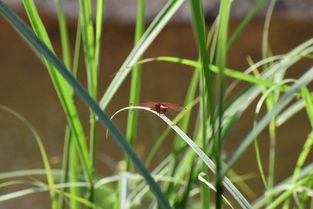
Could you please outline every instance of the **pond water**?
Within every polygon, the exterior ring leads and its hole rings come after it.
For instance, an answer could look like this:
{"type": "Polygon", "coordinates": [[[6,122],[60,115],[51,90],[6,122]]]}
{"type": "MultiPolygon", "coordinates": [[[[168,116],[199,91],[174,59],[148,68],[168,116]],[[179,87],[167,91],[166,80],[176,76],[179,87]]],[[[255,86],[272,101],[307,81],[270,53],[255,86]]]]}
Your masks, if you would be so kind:
{"type": "MultiPolygon", "coordinates": [[[[1,31],[0,36],[0,62],[2,74],[0,78],[0,104],[10,107],[18,112],[31,122],[42,138],[54,167],[60,167],[64,135],[65,118],[47,72],[41,63],[31,50],[8,24],[1,17],[0,22],[1,31]]],[[[43,168],[38,148],[33,137],[25,125],[6,112],[0,110],[0,136],[1,140],[0,153],[0,172],[4,172],[22,169],[28,169],[43,168]]],[[[152,62],[144,65],[142,91],[142,101],[167,101],[182,104],[192,71],[191,69],[177,64],[161,62],[152,62]]],[[[112,79],[111,76],[120,66],[132,47],[134,26],[120,23],[107,23],[104,27],[103,47],[101,52],[100,97],[112,79]]],[[[291,170],[294,166],[297,156],[310,129],[308,121],[304,113],[300,113],[278,131],[278,145],[279,149],[277,155],[278,166],[277,177],[278,181],[290,175],[291,170]]],[[[196,59],[197,55],[190,25],[185,23],[175,23],[167,26],[146,53],[144,57],[169,56],[196,59]]],[[[275,17],[271,25],[270,36],[271,47],[274,54],[285,53],[302,42],[313,36],[313,26],[310,22],[275,17]]],[[[247,66],[246,56],[250,55],[256,62],[260,57],[263,19],[254,21],[231,50],[229,58],[229,67],[243,71],[247,66]]],[[[141,156],[146,156],[154,140],[165,126],[157,118],[149,116],[141,116],[139,127],[147,131],[138,133],[141,139],[138,143],[137,148],[141,156]]],[[[99,162],[98,169],[100,174],[106,175],[112,173],[103,162],[109,157],[117,161],[121,159],[122,154],[117,146],[110,140],[105,140],[105,130],[100,127],[98,144],[99,162]]],[[[254,151],[250,149],[241,158],[239,162],[235,167],[237,172],[241,174],[254,173],[255,177],[247,181],[259,196],[263,188],[257,170],[254,151]]],[[[227,141],[225,153],[229,157],[252,127],[253,106],[243,116],[227,141]]],[[[47,194],[36,194],[15,200],[1,203],[0,208],[16,208],[19,204],[27,208],[43,208],[47,198],[47,194]]],[[[107,111],[110,114],[127,105],[127,101],[129,90],[129,78],[114,97],[107,111]]],[[[60,52],[60,40],[58,36],[58,26],[54,19],[47,17],[45,21],[52,41],[57,51],[60,52]]],[[[298,77],[305,70],[313,64],[309,60],[295,66],[287,76],[298,77]]],[[[122,113],[114,119],[120,128],[125,130],[126,113],[122,113]]],[[[262,150],[267,150],[268,144],[268,135],[264,134],[260,137],[262,150]]],[[[86,125],[88,120],[87,111],[83,104],[79,103],[82,108],[81,113],[86,125]]],[[[71,25],[70,29],[71,39],[75,38],[75,26],[71,25]]],[[[168,146],[163,146],[164,154],[169,150],[168,146]]],[[[233,21],[231,31],[239,22],[233,21]]],[[[262,157],[267,161],[267,153],[262,153],[262,157]]],[[[1,190],[2,194],[13,190],[1,190]]],[[[82,71],[81,76],[83,80],[85,76],[82,71]]],[[[162,154],[157,158],[162,160],[162,154]]],[[[168,145],[172,143],[168,141],[168,145]]]]}

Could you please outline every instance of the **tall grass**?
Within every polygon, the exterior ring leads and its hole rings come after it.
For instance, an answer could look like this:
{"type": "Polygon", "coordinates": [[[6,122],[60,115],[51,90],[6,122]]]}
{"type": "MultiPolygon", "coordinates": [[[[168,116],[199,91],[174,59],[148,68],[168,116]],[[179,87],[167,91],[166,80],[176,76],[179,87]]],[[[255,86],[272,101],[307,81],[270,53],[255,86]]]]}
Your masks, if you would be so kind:
{"type": "MultiPolygon", "coordinates": [[[[47,182],[35,180],[27,181],[31,188],[0,195],[0,202],[37,192],[49,191],[52,209],[107,208],[180,208],[259,208],[263,207],[272,208],[292,208],[292,204],[299,208],[313,208],[312,191],[313,174],[311,164],[304,167],[313,144],[312,130],[308,135],[293,172],[285,181],[278,183],[275,178],[276,169],[277,131],[279,127],[302,109],[306,110],[311,126],[313,119],[312,94],[307,87],[313,79],[313,68],[308,69],[299,79],[286,78],[286,71],[295,63],[304,58],[310,58],[313,50],[313,39],[308,40],[285,54],[273,56],[268,42],[271,16],[276,1],[271,3],[267,13],[263,35],[262,60],[255,63],[249,58],[250,67],[243,72],[238,69],[228,69],[227,64],[229,50],[265,3],[264,0],[258,1],[231,35],[228,31],[233,1],[221,0],[217,17],[212,26],[206,26],[202,1],[190,0],[189,5],[192,16],[190,21],[193,29],[199,55],[199,59],[195,60],[173,57],[159,57],[142,59],[143,54],[185,1],[181,0],[170,0],[145,30],[145,0],[139,0],[137,15],[134,46],[102,97],[98,98],[99,69],[103,20],[105,2],[101,0],[97,1],[96,10],[92,10],[91,1],[79,0],[80,14],[77,21],[77,30],[74,51],[71,52],[66,20],[61,1],[57,0],[56,4],[62,47],[62,61],[57,56],[33,0],[22,0],[32,29],[0,0],[0,13],[25,40],[43,62],[47,69],[66,115],[67,121],[62,168],[56,171],[52,170],[44,147],[38,134],[28,121],[9,108],[0,106],[24,122],[34,134],[44,162],[45,171],[39,170],[2,173],[0,179],[19,176],[46,175],[47,182]],[[185,99],[185,109],[172,121],[164,115],[148,108],[139,106],[141,85],[141,69],[145,63],[155,61],[172,62],[192,67],[194,70],[185,99]],[[98,121],[107,129],[125,154],[126,167],[113,176],[99,178],[100,174],[95,170],[97,125],[98,121]],[[251,189],[243,181],[234,186],[233,177],[239,177],[232,168],[253,141],[255,145],[258,167],[265,187],[264,194],[253,203],[248,201],[251,189]],[[136,111],[142,109],[155,114],[166,123],[167,127],[153,146],[147,160],[140,159],[133,148],[137,139],[137,124],[138,116],[136,111]],[[129,111],[125,138],[104,110],[131,71],[131,84],[129,102],[130,106],[120,110],[116,114],[125,110],[129,111]],[[255,113],[254,127],[246,136],[227,162],[223,161],[224,142],[233,134],[232,129],[247,108],[252,106],[254,101],[258,103],[255,113]],[[161,163],[151,170],[147,169],[154,158],[155,154],[171,129],[176,133],[174,144],[171,153],[163,159],[161,163]],[[268,173],[265,172],[257,137],[268,127],[270,140],[268,173]],[[78,110],[75,94],[85,102],[90,110],[88,142],[78,110]],[[87,90],[82,86],[77,76],[78,66],[82,56],[87,77],[87,90]],[[192,109],[199,104],[196,122],[191,117],[192,109]],[[232,91],[239,81],[246,85],[238,92],[232,91]],[[266,104],[266,113],[259,119],[263,104],[266,104]],[[188,136],[188,131],[192,123],[196,123],[192,134],[188,136]],[[235,79],[231,84],[226,85],[225,80],[229,78],[235,79]]],[[[0,187],[6,187],[26,183],[16,180],[8,180],[0,187]]]]}

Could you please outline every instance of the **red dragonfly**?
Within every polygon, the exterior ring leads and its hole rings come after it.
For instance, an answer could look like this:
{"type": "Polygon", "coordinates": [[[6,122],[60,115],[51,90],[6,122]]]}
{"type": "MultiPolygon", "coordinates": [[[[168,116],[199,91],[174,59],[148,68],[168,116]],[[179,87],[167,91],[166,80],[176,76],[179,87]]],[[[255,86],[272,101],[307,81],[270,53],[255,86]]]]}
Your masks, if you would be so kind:
{"type": "Polygon", "coordinates": [[[170,113],[177,113],[183,110],[184,109],[181,105],[167,102],[146,102],[144,103],[140,103],[139,106],[147,107],[161,114],[170,113]]]}

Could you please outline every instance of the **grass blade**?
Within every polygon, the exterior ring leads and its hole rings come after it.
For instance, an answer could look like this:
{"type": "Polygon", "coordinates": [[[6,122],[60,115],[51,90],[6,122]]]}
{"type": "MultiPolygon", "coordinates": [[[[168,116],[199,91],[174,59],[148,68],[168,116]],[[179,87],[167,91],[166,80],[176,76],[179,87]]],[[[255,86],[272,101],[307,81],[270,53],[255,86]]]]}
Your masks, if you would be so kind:
{"type": "Polygon", "coordinates": [[[64,64],[68,67],[66,68],[71,69],[71,57],[70,52],[69,39],[66,21],[65,15],[63,7],[61,0],[56,0],[56,7],[58,19],[60,33],[62,48],[63,58],[64,64]]]}
{"type": "MultiPolygon", "coordinates": [[[[132,71],[130,89],[129,104],[138,104],[140,99],[141,77],[141,70],[142,66],[140,64],[136,64],[138,65],[135,65],[132,71]]],[[[139,41],[142,36],[144,30],[145,20],[145,0],[139,0],[137,4],[137,16],[135,34],[135,38],[134,42],[135,44],[139,41]]],[[[127,122],[126,137],[129,141],[130,145],[134,145],[136,141],[137,131],[137,124],[138,116],[136,111],[129,111],[128,114],[127,122]]],[[[126,171],[130,171],[131,167],[131,166],[129,158],[126,158],[126,171]]]]}
{"type": "MultiPolygon", "coordinates": [[[[252,75],[237,71],[233,69],[225,68],[224,73],[227,76],[233,78],[251,83],[256,84],[267,87],[271,87],[271,86],[275,85],[275,83],[269,80],[259,78],[252,75]]],[[[194,60],[187,59],[175,57],[171,57],[167,56],[165,57],[161,57],[151,58],[145,59],[139,62],[145,63],[144,62],[156,61],[160,61],[173,62],[189,66],[196,68],[201,68],[201,63],[198,62],[194,60]]],[[[215,65],[211,64],[210,63],[209,68],[212,72],[218,73],[218,67],[215,65]]],[[[289,88],[286,86],[283,86],[279,87],[281,91],[285,91],[289,88]]]]}
{"type": "MultiPolygon", "coordinates": [[[[214,94],[213,85],[214,87],[213,77],[213,73],[209,69],[209,53],[207,47],[206,30],[202,1],[194,0],[190,0],[190,7],[192,15],[192,23],[195,39],[196,37],[197,46],[199,54],[199,58],[201,63],[200,86],[200,121],[202,133],[202,146],[206,147],[209,142],[206,132],[208,124],[207,121],[208,116],[207,109],[209,109],[210,121],[211,128],[213,131],[213,140],[215,137],[215,118],[214,114],[215,110],[214,94]]],[[[202,208],[210,208],[210,197],[209,188],[202,184],[201,194],[201,198],[202,208]]],[[[208,153],[209,151],[207,148],[204,153],[208,153]]],[[[205,166],[203,172],[207,172],[205,166]]]]}
{"type": "MultiPolygon", "coordinates": [[[[217,179],[216,177],[216,208],[221,209],[223,200],[222,197],[223,189],[222,182],[224,177],[221,173],[222,169],[222,160],[223,142],[222,133],[223,129],[224,107],[224,93],[225,95],[224,84],[225,70],[227,58],[227,42],[229,19],[231,5],[231,1],[227,0],[222,0],[220,4],[219,16],[218,27],[218,32],[216,54],[216,63],[218,67],[218,96],[217,115],[218,119],[217,124],[217,133],[215,135],[213,143],[216,166],[217,179]]],[[[214,126],[211,127],[214,128],[214,126]]]]}
{"type": "Polygon", "coordinates": [[[260,9],[266,2],[266,0],[258,0],[254,7],[250,10],[246,17],[242,20],[240,24],[236,29],[235,31],[230,38],[228,42],[227,48],[229,49],[236,41],[239,37],[240,35],[251,21],[252,19],[260,9]]]}

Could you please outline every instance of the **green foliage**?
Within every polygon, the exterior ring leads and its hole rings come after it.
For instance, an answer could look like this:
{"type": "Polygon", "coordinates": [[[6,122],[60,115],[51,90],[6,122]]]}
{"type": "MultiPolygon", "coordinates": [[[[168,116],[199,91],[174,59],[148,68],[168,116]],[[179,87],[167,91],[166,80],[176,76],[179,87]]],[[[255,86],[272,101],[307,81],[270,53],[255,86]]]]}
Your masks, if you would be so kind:
{"type": "Polygon", "coordinates": [[[180,208],[220,208],[227,207],[248,209],[265,207],[270,208],[290,208],[291,201],[300,208],[304,208],[311,201],[313,180],[312,165],[305,166],[313,144],[313,133],[311,129],[300,153],[292,175],[281,183],[276,183],[277,163],[276,156],[278,135],[277,129],[304,108],[312,128],[313,122],[312,94],[307,86],[313,81],[313,68],[308,69],[299,79],[286,78],[286,72],[291,66],[305,57],[310,58],[313,51],[313,39],[304,42],[285,54],[272,56],[269,41],[269,27],[275,1],[272,1],[268,10],[264,27],[262,45],[262,60],[256,63],[249,59],[250,67],[244,71],[227,68],[227,61],[230,48],[238,39],[265,2],[264,0],[258,0],[233,33],[229,34],[231,6],[237,2],[226,0],[220,1],[220,9],[215,21],[210,27],[206,26],[202,1],[190,0],[189,5],[192,16],[191,20],[199,56],[198,61],[181,58],[165,56],[143,59],[143,55],[184,2],[184,0],[169,0],[145,31],[145,0],[139,0],[137,16],[134,46],[101,98],[97,99],[99,82],[99,65],[105,1],[98,0],[94,11],[90,0],[79,0],[80,15],[77,21],[77,31],[74,51],[71,53],[67,26],[61,0],[56,0],[56,5],[61,37],[63,60],[58,59],[33,0],[22,0],[32,28],[28,26],[0,0],[0,13],[26,41],[46,66],[67,118],[66,136],[64,142],[63,165],[61,170],[53,170],[41,139],[39,135],[26,119],[7,107],[0,106],[2,110],[8,111],[26,124],[36,139],[42,158],[45,170],[28,170],[0,173],[0,179],[5,181],[0,185],[1,188],[24,184],[30,188],[0,195],[0,201],[10,200],[37,192],[49,191],[52,209],[61,209],[69,207],[73,209],[88,208],[180,208]],[[141,85],[141,72],[145,63],[153,61],[171,62],[191,67],[194,72],[189,84],[185,99],[184,109],[172,120],[157,109],[139,106],[141,85]],[[103,177],[96,170],[96,129],[98,121],[104,126],[124,153],[126,165],[113,176],[103,177]],[[134,149],[137,138],[137,110],[144,110],[155,114],[166,123],[167,127],[155,142],[145,162],[140,159],[134,149]],[[251,189],[245,182],[234,184],[233,177],[237,175],[232,169],[253,142],[255,142],[256,160],[265,189],[264,194],[253,203],[247,201],[251,189]],[[249,131],[227,163],[223,161],[224,142],[233,134],[232,130],[242,115],[258,98],[253,129],[249,131]],[[111,118],[106,114],[105,109],[130,72],[132,77],[129,100],[130,106],[120,109],[111,118]],[[155,159],[155,154],[172,129],[175,134],[174,144],[170,153],[150,171],[147,169],[155,159]],[[76,102],[76,94],[84,101],[90,110],[88,145],[76,102]],[[261,155],[262,150],[258,145],[259,136],[268,127],[270,140],[268,169],[267,173],[261,155]],[[125,137],[112,121],[114,116],[124,110],[129,111],[125,137]],[[84,60],[87,79],[87,91],[81,84],[77,75],[79,59],[84,60]],[[11,178],[25,177],[31,175],[45,176],[46,180],[7,180],[11,178]],[[245,84],[238,92],[233,92],[239,81],[245,84]],[[199,103],[196,121],[190,116],[199,103]],[[229,78],[233,78],[232,84],[224,81],[229,78]],[[191,134],[187,134],[191,129],[191,124],[195,124],[191,134]]]}

